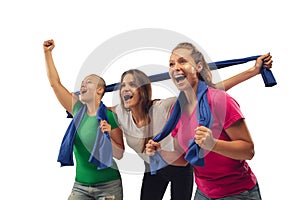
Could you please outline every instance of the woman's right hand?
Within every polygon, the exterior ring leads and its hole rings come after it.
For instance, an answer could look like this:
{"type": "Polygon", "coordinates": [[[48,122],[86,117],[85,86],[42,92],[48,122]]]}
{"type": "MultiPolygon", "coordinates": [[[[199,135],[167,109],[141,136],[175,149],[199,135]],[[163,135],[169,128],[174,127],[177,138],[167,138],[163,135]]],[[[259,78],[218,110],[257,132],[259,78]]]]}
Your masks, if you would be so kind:
{"type": "Polygon", "coordinates": [[[161,149],[160,143],[156,142],[154,142],[151,138],[146,145],[145,151],[147,155],[152,156],[156,153],[155,152],[161,149]]]}
{"type": "Polygon", "coordinates": [[[55,46],[54,40],[52,39],[50,40],[48,40],[44,41],[43,46],[44,52],[51,52],[55,46]]]}

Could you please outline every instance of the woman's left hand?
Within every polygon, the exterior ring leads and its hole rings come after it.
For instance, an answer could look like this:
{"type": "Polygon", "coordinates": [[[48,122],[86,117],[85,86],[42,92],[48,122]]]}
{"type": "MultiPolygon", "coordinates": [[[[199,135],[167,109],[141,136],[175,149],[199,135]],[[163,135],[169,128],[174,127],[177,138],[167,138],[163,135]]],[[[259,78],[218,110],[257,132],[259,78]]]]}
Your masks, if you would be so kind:
{"type": "Polygon", "coordinates": [[[265,68],[271,69],[272,67],[273,59],[272,61],[272,56],[269,52],[268,54],[263,55],[257,58],[256,61],[254,68],[257,74],[259,74],[261,70],[262,67],[267,67],[265,68]]]}

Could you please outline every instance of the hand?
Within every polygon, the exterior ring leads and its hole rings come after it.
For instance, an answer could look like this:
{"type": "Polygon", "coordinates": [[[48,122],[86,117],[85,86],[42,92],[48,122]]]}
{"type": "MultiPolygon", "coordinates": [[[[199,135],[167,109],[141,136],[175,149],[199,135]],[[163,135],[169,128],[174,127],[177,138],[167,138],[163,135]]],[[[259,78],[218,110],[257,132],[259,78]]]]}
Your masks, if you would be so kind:
{"type": "Polygon", "coordinates": [[[195,129],[195,133],[194,140],[195,138],[195,143],[202,148],[209,150],[213,149],[216,143],[216,141],[213,136],[212,133],[212,131],[208,128],[204,126],[200,126],[195,129]]]}
{"type": "Polygon", "coordinates": [[[266,68],[270,69],[272,68],[272,64],[273,62],[272,57],[270,53],[263,55],[257,58],[256,60],[255,67],[254,65],[255,70],[257,73],[258,75],[260,72],[262,67],[266,67],[266,68]]]}
{"type": "Polygon", "coordinates": [[[51,52],[55,46],[54,40],[50,39],[52,40],[48,40],[44,41],[43,46],[44,52],[51,52]]]}
{"type": "Polygon", "coordinates": [[[161,149],[160,143],[156,142],[154,142],[151,138],[151,141],[150,139],[146,145],[145,151],[147,155],[152,156],[156,153],[155,152],[161,149]]]}
{"type": "Polygon", "coordinates": [[[101,130],[103,133],[106,132],[110,133],[111,131],[111,126],[108,122],[107,124],[107,121],[103,120],[100,121],[100,126],[101,130]]]}

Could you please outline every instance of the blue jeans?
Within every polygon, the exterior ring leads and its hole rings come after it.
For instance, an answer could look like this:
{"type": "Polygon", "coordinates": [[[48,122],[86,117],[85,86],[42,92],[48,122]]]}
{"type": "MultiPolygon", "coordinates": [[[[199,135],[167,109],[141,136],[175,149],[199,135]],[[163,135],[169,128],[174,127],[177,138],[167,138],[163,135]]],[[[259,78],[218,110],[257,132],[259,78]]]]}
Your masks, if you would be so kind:
{"type": "Polygon", "coordinates": [[[75,182],[68,200],[123,200],[123,193],[122,184],[121,180],[117,179],[119,180],[114,180],[109,182],[96,184],[94,185],[87,185],[76,182],[75,182]]]}
{"type": "Polygon", "coordinates": [[[195,195],[194,200],[261,200],[261,196],[258,184],[256,184],[253,189],[249,190],[250,191],[245,191],[239,194],[232,196],[225,197],[221,198],[209,198],[207,197],[197,188],[195,195]]]}

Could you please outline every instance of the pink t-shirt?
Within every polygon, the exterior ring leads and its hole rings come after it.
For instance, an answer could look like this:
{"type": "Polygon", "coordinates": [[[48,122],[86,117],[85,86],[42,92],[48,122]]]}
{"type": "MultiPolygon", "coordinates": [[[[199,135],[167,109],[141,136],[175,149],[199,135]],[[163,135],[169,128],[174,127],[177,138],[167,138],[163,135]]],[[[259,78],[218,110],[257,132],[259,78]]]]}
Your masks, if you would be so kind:
{"type": "MultiPolygon", "coordinates": [[[[226,157],[216,153],[204,150],[204,166],[202,167],[194,166],[195,181],[197,186],[200,191],[210,198],[220,198],[234,195],[253,188],[257,181],[255,176],[245,160],[237,160],[226,157]]],[[[230,141],[230,139],[225,130],[238,120],[244,118],[240,110],[238,103],[224,91],[208,88],[208,100],[213,117],[212,132],[213,136],[221,140],[230,141]]],[[[180,145],[184,150],[187,150],[189,141],[194,138],[194,131],[197,126],[199,126],[197,122],[196,108],[191,115],[183,113],[176,127],[172,132],[172,136],[177,138],[180,145]]]]}

